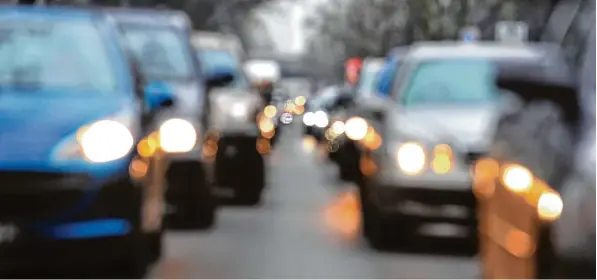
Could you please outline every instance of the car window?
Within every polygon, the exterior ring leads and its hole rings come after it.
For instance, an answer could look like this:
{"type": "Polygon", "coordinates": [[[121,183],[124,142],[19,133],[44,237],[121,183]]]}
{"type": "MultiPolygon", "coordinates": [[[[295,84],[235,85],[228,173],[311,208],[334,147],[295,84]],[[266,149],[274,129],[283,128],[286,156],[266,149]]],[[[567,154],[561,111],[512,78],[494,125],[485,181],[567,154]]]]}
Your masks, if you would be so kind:
{"type": "Polygon", "coordinates": [[[498,92],[493,82],[495,75],[495,67],[493,63],[489,61],[476,59],[466,60],[446,59],[448,60],[440,60],[424,62],[414,69],[411,75],[404,91],[399,95],[403,105],[408,106],[445,104],[464,104],[493,101],[497,98],[498,92]]]}
{"type": "Polygon", "coordinates": [[[379,73],[376,80],[376,92],[384,96],[388,96],[391,89],[393,78],[397,70],[400,66],[400,62],[399,62],[398,58],[392,58],[385,63],[382,69],[379,73]]]}
{"type": "Polygon", "coordinates": [[[382,67],[383,66],[376,63],[371,63],[365,65],[362,70],[360,77],[358,88],[358,92],[364,94],[368,94],[374,92],[376,88],[376,83],[377,77],[382,67]]]}
{"type": "Polygon", "coordinates": [[[194,78],[194,74],[190,49],[187,43],[187,37],[185,31],[174,28],[123,24],[121,29],[132,55],[140,65],[140,70],[146,78],[151,80],[174,81],[186,81],[194,78]]]}
{"type": "Polygon", "coordinates": [[[117,81],[114,69],[105,44],[97,28],[91,21],[64,19],[41,20],[37,18],[15,20],[0,19],[0,86],[5,85],[57,88],[86,88],[109,92],[114,92],[117,87],[117,81]]]}
{"type": "Polygon", "coordinates": [[[197,58],[201,61],[202,69],[203,73],[207,76],[212,72],[217,69],[227,69],[231,70],[234,74],[234,79],[232,85],[233,87],[238,88],[244,89],[249,88],[249,83],[246,78],[243,72],[241,67],[238,62],[233,55],[225,51],[217,50],[202,50],[197,52],[197,58]]]}

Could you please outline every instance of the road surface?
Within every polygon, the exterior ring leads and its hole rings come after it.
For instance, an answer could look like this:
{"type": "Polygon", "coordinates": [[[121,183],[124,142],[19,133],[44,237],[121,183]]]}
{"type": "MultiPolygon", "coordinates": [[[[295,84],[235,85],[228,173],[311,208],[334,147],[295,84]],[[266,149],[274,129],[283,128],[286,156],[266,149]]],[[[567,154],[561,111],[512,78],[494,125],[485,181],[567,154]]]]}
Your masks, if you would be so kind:
{"type": "Polygon", "coordinates": [[[382,253],[374,251],[359,237],[359,214],[357,200],[352,187],[335,180],[335,167],[325,162],[309,142],[302,139],[298,125],[294,125],[284,136],[269,160],[269,176],[267,193],[261,206],[255,207],[224,207],[220,210],[216,227],[208,232],[170,232],[166,235],[164,256],[149,274],[149,278],[412,278],[477,278],[479,271],[477,261],[472,257],[449,255],[431,245],[423,251],[382,253]]]}

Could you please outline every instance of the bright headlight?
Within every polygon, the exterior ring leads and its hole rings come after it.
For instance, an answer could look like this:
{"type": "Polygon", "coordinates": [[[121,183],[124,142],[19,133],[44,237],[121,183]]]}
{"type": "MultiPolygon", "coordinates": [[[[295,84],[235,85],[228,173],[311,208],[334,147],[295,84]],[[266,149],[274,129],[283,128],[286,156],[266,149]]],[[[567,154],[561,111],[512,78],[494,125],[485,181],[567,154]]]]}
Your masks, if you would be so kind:
{"type": "Polygon", "coordinates": [[[524,192],[530,189],[533,185],[533,175],[528,169],[524,167],[519,165],[513,164],[505,168],[502,176],[502,180],[505,186],[509,189],[515,192],[524,192]]]}
{"type": "Polygon", "coordinates": [[[159,131],[159,140],[161,148],[166,152],[173,153],[182,153],[190,151],[195,147],[197,139],[197,132],[194,127],[188,120],[176,119],[169,119],[160,126],[159,131]]]}
{"type": "Polygon", "coordinates": [[[232,106],[231,111],[232,116],[239,118],[246,117],[248,112],[248,109],[246,105],[245,104],[237,103],[232,106]]]}
{"type": "Polygon", "coordinates": [[[346,121],[345,128],[345,133],[349,139],[354,140],[360,140],[364,139],[366,135],[368,130],[368,126],[367,122],[363,119],[359,117],[353,117],[346,121]]]}
{"type": "Polygon", "coordinates": [[[411,175],[417,174],[423,171],[425,167],[425,163],[426,159],[425,152],[422,146],[417,143],[412,142],[400,145],[397,152],[397,162],[400,169],[405,173],[411,175]]]}
{"type": "Polygon", "coordinates": [[[108,162],[116,160],[126,156],[131,150],[134,144],[133,136],[126,126],[118,122],[110,120],[102,120],[96,122],[85,128],[80,133],[78,139],[79,143],[86,158],[91,162],[100,163],[108,162]]]}
{"type": "Polygon", "coordinates": [[[315,125],[315,114],[312,112],[308,112],[303,115],[303,121],[306,126],[311,126],[315,125]]]}
{"type": "Polygon", "coordinates": [[[316,111],[314,115],[315,125],[318,127],[323,128],[329,125],[329,121],[328,117],[326,113],[322,111],[316,111]]]}
{"type": "Polygon", "coordinates": [[[563,207],[563,202],[561,198],[558,194],[551,192],[544,192],[539,198],[537,208],[537,212],[539,216],[542,220],[552,221],[558,219],[562,213],[563,207]]]}

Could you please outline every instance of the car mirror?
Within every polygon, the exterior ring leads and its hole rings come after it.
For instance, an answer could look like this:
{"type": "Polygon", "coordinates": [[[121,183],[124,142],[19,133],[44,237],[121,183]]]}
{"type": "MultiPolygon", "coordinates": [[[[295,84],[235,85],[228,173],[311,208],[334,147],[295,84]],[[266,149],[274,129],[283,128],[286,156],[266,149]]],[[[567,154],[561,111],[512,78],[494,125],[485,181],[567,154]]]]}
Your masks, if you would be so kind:
{"type": "Polygon", "coordinates": [[[161,108],[168,107],[172,106],[174,102],[174,94],[172,89],[167,85],[163,83],[159,82],[153,82],[146,85],[144,89],[144,97],[146,105],[151,111],[156,110],[161,108]]]}

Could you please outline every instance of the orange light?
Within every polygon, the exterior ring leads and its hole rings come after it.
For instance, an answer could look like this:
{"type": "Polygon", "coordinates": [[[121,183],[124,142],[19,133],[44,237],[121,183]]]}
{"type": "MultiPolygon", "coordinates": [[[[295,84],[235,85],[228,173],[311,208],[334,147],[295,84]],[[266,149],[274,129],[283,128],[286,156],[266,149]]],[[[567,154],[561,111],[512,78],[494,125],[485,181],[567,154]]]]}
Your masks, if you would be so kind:
{"type": "Polygon", "coordinates": [[[256,143],[256,147],[257,151],[261,154],[265,154],[269,153],[271,148],[270,145],[270,143],[267,139],[259,138],[256,143]]]}
{"type": "Polygon", "coordinates": [[[434,158],[431,163],[431,169],[437,174],[447,174],[452,169],[453,155],[452,150],[449,145],[445,144],[438,144],[434,149],[434,158]]]}
{"type": "Polygon", "coordinates": [[[146,162],[139,158],[134,158],[129,167],[129,174],[135,179],[140,179],[144,177],[147,173],[149,165],[146,162]]]}

